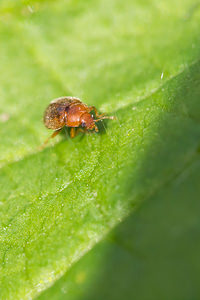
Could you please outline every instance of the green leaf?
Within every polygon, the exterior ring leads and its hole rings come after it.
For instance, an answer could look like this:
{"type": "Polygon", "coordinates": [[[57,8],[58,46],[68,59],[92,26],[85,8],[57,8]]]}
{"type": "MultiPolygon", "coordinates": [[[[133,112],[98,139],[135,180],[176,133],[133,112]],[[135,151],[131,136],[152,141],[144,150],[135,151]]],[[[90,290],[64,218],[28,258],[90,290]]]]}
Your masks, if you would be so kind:
{"type": "Polygon", "coordinates": [[[102,242],[86,255],[76,264],[52,287],[42,294],[38,299],[88,299],[153,299],[199,299],[200,293],[199,281],[200,269],[199,255],[200,247],[199,236],[200,232],[199,209],[200,211],[199,195],[200,191],[199,182],[200,163],[195,159],[185,168],[185,170],[174,179],[172,183],[168,183],[136,211],[129,216],[126,221],[121,224],[102,242]]]}
{"type": "Polygon", "coordinates": [[[120,1],[109,0],[63,1],[3,1],[0,5],[0,17],[2,24],[0,28],[1,48],[0,97],[1,101],[0,114],[1,129],[0,160],[0,259],[1,299],[24,299],[36,297],[41,291],[47,290],[40,298],[58,298],[77,299],[83,297],[87,299],[120,298],[124,291],[119,283],[127,283],[127,299],[134,295],[145,300],[147,290],[152,289],[156,299],[182,298],[197,297],[199,290],[194,279],[199,277],[199,264],[194,263],[198,258],[199,248],[197,233],[199,229],[198,215],[198,168],[200,127],[200,109],[199,100],[200,92],[199,35],[200,13],[196,2],[186,1],[120,1]],[[99,110],[118,117],[116,121],[103,122],[101,134],[80,135],[71,141],[67,131],[52,141],[50,146],[40,152],[39,147],[50,134],[42,123],[43,112],[50,100],[63,95],[79,96],[87,104],[95,105],[99,110]],[[167,285],[172,286],[177,278],[182,282],[179,274],[189,271],[189,283],[180,288],[178,284],[167,293],[167,285]],[[117,225],[119,226],[109,238],[81,259],[89,251],[117,225]],[[162,267],[169,252],[169,266],[162,267]],[[195,243],[195,252],[189,245],[195,243]],[[166,275],[156,277],[157,272],[166,275]],[[159,289],[155,286],[158,278],[159,289]],[[117,274],[113,266],[118,266],[117,274]]]}

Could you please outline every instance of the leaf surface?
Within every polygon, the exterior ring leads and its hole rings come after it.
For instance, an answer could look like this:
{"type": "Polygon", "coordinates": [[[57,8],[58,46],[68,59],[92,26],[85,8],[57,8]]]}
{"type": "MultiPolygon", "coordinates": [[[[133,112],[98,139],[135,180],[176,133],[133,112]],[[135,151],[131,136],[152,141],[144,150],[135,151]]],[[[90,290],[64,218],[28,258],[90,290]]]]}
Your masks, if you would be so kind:
{"type": "Polygon", "coordinates": [[[0,255],[1,299],[26,299],[36,296],[49,287],[91,248],[107,235],[109,231],[129,215],[136,213],[144,201],[163,191],[166,184],[173,184],[176,177],[184,173],[185,168],[197,160],[199,145],[200,128],[199,123],[199,49],[199,26],[200,16],[198,8],[190,1],[144,1],[66,1],[24,1],[20,3],[13,1],[3,1],[0,5],[0,19],[2,23],[0,30],[1,47],[0,100],[1,141],[0,146],[0,191],[0,255]],[[118,120],[103,122],[101,134],[79,135],[73,140],[69,139],[67,131],[52,141],[50,146],[40,152],[38,148],[50,133],[42,125],[42,114],[50,100],[63,95],[79,96],[83,101],[111,115],[115,115],[118,120]]]}

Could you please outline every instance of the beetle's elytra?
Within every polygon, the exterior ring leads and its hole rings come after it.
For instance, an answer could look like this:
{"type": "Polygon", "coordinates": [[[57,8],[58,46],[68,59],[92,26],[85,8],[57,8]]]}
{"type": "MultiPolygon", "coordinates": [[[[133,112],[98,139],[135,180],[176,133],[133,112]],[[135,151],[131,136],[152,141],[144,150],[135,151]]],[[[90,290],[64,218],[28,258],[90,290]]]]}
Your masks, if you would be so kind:
{"type": "MultiPolygon", "coordinates": [[[[50,138],[55,137],[61,130],[65,126],[70,127],[70,135],[72,139],[79,131],[95,130],[98,133],[98,129],[95,123],[103,119],[115,119],[111,116],[104,116],[104,114],[99,114],[97,110],[94,106],[88,106],[82,102],[79,98],[67,96],[65,97],[61,97],[53,100],[46,109],[44,113],[44,122],[45,126],[49,129],[55,130],[50,138]],[[90,112],[94,111],[96,119],[94,117],[90,112]]],[[[44,143],[46,144],[49,139],[44,143]]]]}

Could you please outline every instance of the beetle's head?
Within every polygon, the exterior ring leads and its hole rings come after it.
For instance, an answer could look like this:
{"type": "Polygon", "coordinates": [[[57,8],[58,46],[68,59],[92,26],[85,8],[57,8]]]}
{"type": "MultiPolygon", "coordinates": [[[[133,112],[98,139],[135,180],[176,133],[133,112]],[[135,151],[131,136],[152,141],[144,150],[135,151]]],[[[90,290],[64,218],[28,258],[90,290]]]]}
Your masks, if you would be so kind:
{"type": "Polygon", "coordinates": [[[87,129],[91,130],[94,129],[97,131],[98,131],[98,130],[95,124],[95,120],[94,120],[92,115],[89,113],[88,112],[84,113],[81,117],[80,122],[81,120],[81,126],[86,128],[87,129]]]}
{"type": "Polygon", "coordinates": [[[95,120],[91,114],[87,112],[83,114],[80,119],[81,123],[81,126],[86,128],[90,130],[95,129],[96,132],[98,132],[98,127],[96,126],[96,122],[98,122],[104,119],[116,119],[115,117],[111,116],[104,116],[103,114],[97,117],[99,117],[99,118],[95,120]]]}

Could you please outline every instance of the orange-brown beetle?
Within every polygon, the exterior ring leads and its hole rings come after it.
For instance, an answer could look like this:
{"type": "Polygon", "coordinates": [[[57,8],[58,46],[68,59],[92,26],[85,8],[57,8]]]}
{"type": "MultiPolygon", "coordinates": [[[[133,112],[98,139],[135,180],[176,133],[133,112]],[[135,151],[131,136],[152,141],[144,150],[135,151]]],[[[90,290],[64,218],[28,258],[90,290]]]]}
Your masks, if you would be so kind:
{"type": "Polygon", "coordinates": [[[49,139],[54,137],[59,133],[64,126],[71,127],[70,132],[70,138],[74,138],[78,131],[93,130],[93,129],[98,133],[98,129],[95,123],[103,119],[115,119],[111,116],[104,116],[104,114],[99,114],[97,110],[94,106],[87,106],[86,104],[82,103],[80,99],[75,97],[65,96],[67,97],[61,97],[56,99],[52,101],[45,111],[44,116],[44,123],[47,128],[55,130],[54,132],[48,140],[45,141],[45,145],[49,139]],[[94,111],[96,118],[90,113],[94,111]],[[85,130],[81,129],[82,126],[85,130]],[[79,128],[76,130],[77,126],[79,128]]]}

